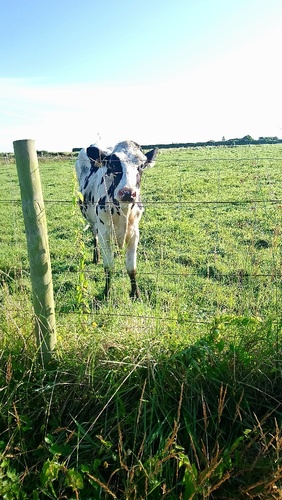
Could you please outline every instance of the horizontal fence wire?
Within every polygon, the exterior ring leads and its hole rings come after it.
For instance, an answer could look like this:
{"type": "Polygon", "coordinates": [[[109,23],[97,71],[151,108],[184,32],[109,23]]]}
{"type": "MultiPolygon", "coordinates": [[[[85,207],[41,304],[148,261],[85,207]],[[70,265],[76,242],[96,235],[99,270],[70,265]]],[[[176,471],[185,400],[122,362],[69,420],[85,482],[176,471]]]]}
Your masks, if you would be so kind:
{"type": "MultiPolygon", "coordinates": [[[[139,271],[137,276],[156,276],[160,272],[162,276],[169,277],[180,277],[199,276],[199,273],[195,272],[186,272],[184,271],[180,273],[167,273],[162,271],[164,270],[160,269],[159,270],[155,270],[151,272],[145,272],[139,271]]],[[[262,278],[270,277],[271,278],[282,278],[282,269],[280,272],[268,273],[247,273],[246,275],[247,277],[262,278]]],[[[115,271],[115,276],[120,277],[124,277],[124,273],[121,271],[115,271]]],[[[230,274],[220,274],[220,278],[230,278],[230,274]]],[[[85,276],[92,276],[92,272],[85,270],[84,272],[85,276]]],[[[0,276],[3,275],[8,276],[8,273],[0,269],[0,276]]],[[[208,273],[206,277],[209,277],[208,273]]],[[[65,272],[70,272],[69,270],[65,272]]],[[[207,268],[208,271],[208,265],[207,268]]]]}
{"type": "MultiPolygon", "coordinates": [[[[198,200],[190,201],[171,201],[167,200],[157,201],[158,200],[150,201],[142,201],[142,205],[146,206],[147,205],[175,205],[179,206],[192,205],[226,205],[265,204],[278,204],[282,203],[282,199],[269,199],[265,200],[257,199],[252,199],[250,200],[230,200],[224,201],[216,200],[202,201],[198,200]]],[[[51,200],[45,199],[43,203],[50,204],[72,204],[73,206],[73,201],[69,200],[51,200]]],[[[18,199],[12,199],[8,200],[0,200],[0,204],[7,204],[11,203],[20,204],[22,200],[18,199]]],[[[105,202],[105,205],[112,205],[112,202],[105,202]]],[[[89,203],[90,205],[93,203],[89,203]]],[[[95,203],[92,204],[95,205],[95,203]]]]}
{"type": "MultiPolygon", "coordinates": [[[[252,207],[252,205],[267,206],[275,205],[275,208],[282,208],[282,199],[279,194],[276,198],[274,193],[269,192],[271,196],[264,199],[255,197],[248,199],[233,199],[225,200],[219,199],[205,200],[199,199],[181,200],[181,193],[178,200],[165,199],[147,200],[145,195],[141,193],[143,206],[175,207],[180,209],[191,206],[207,206],[211,207],[224,206],[245,206],[252,207]]],[[[281,157],[264,156],[260,157],[219,157],[177,158],[175,150],[164,150],[167,156],[164,160],[161,153],[157,163],[161,165],[167,165],[167,169],[175,169],[181,180],[182,172],[177,170],[176,164],[187,165],[187,173],[190,165],[203,163],[211,165],[210,172],[226,172],[212,164],[227,162],[231,164],[238,163],[251,162],[252,173],[259,172],[258,162],[275,162],[282,161],[281,157]]],[[[188,318],[180,311],[179,315],[171,316],[168,311],[163,311],[163,315],[156,311],[156,314],[139,315],[130,313],[126,314],[117,310],[112,313],[109,309],[104,314],[93,300],[92,310],[88,313],[95,315],[99,309],[99,318],[131,318],[137,320],[150,320],[164,322],[175,322],[205,325],[211,325],[214,320],[194,317],[188,318]]],[[[239,281],[245,278],[264,279],[269,278],[276,283],[276,293],[279,294],[278,285],[282,275],[278,265],[273,261],[273,270],[268,273],[247,270],[244,276],[235,275],[232,270],[228,273],[215,270],[209,276],[209,265],[202,263],[206,270],[204,278],[217,278],[221,281],[227,280],[239,281]]],[[[158,277],[159,273],[164,278],[184,279],[190,277],[201,277],[202,269],[197,272],[186,268],[181,272],[169,272],[162,268],[157,268],[149,271],[138,270],[138,277],[158,277]]],[[[76,207],[73,199],[50,199],[48,197],[43,200],[46,205],[64,205],[76,207]]],[[[0,205],[21,204],[21,199],[5,199],[1,198],[0,205]]],[[[71,310],[65,311],[59,307],[61,316],[70,314],[81,315],[81,310],[71,310]]],[[[83,273],[88,280],[93,274],[92,270],[84,269],[83,273]]],[[[126,273],[116,270],[114,276],[127,278],[126,273]]],[[[74,162],[76,157],[70,158],[61,158],[64,160],[74,162]]],[[[57,158],[50,156],[50,162],[56,163],[57,158]]],[[[275,178],[275,182],[280,186],[281,182],[280,178],[275,178]]],[[[277,298],[276,307],[278,312],[279,302],[277,298]]],[[[68,274],[73,272],[67,269],[64,273],[68,274]]],[[[255,228],[256,221],[250,222],[255,228]]],[[[46,167],[47,172],[52,169],[52,167],[46,167]]],[[[214,243],[217,248],[218,244],[215,238],[214,243]]],[[[270,170],[272,166],[268,165],[266,169],[270,170]]],[[[161,283],[160,288],[166,284],[161,283]]],[[[218,254],[216,248],[214,254],[218,254]]],[[[0,276],[4,273],[0,271],[0,276]]],[[[201,177],[202,171],[198,176],[201,177]]],[[[78,268],[75,273],[79,272],[78,268]]],[[[83,232],[83,228],[79,229],[83,232]]],[[[118,250],[118,258],[120,257],[118,250]]]]}
{"type": "MultiPolygon", "coordinates": [[[[137,276],[157,276],[160,272],[162,276],[169,277],[181,277],[183,278],[191,276],[199,276],[199,273],[195,272],[186,272],[184,271],[180,273],[166,273],[161,269],[157,269],[151,272],[145,272],[139,271],[137,276]]],[[[282,269],[280,272],[268,273],[247,273],[245,277],[264,278],[276,278],[280,279],[282,276],[282,269]]],[[[124,277],[124,273],[121,271],[115,271],[114,274],[118,277],[124,277]]],[[[220,278],[230,278],[230,274],[220,274],[220,278]]],[[[84,270],[85,276],[92,276],[92,272],[90,271],[84,270]]],[[[0,276],[3,275],[8,276],[8,273],[3,271],[0,268],[0,276]]],[[[207,273],[207,279],[209,276],[207,273]]],[[[65,272],[70,272],[69,270],[65,272]]],[[[208,265],[207,268],[208,271],[208,265]]]]}
{"type": "MultiPolygon", "coordinates": [[[[209,162],[218,161],[225,161],[235,162],[250,161],[254,162],[259,161],[266,161],[270,160],[277,161],[282,160],[282,157],[265,156],[253,157],[244,157],[236,158],[227,156],[227,157],[213,157],[208,158],[203,156],[198,158],[174,158],[174,161],[181,162],[189,163],[193,163],[203,161],[209,162]]],[[[59,158],[61,160],[75,162],[77,157],[73,156],[72,158],[68,157],[55,157],[49,156],[51,157],[45,156],[47,157],[38,157],[39,163],[40,164],[44,164],[44,160],[48,160],[48,161],[56,163],[59,158]],[[43,158],[43,163],[41,162],[43,158]]],[[[159,152],[163,152],[171,161],[173,154],[174,150],[169,150],[159,149],[159,152]]],[[[167,163],[168,159],[164,160],[160,156],[157,161],[159,165],[159,163],[167,163]]],[[[182,151],[187,149],[183,148],[182,151]]],[[[170,165],[167,166],[170,168],[170,165]]]]}

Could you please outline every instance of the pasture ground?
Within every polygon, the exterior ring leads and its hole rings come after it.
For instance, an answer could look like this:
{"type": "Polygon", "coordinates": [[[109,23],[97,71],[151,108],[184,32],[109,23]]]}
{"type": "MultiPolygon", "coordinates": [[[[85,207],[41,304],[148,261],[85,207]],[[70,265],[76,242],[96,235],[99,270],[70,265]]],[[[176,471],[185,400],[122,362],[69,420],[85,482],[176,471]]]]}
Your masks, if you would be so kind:
{"type": "Polygon", "coordinates": [[[282,471],[281,456],[281,381],[281,276],[282,146],[275,145],[229,148],[208,148],[161,151],[156,166],[143,174],[142,197],[146,210],[140,226],[141,238],[138,255],[138,275],[142,301],[132,303],[129,298],[129,284],[124,265],[124,252],[117,252],[113,292],[108,303],[101,300],[104,283],[103,265],[92,265],[92,241],[78,210],[73,158],[41,159],[40,164],[48,226],[57,316],[58,343],[54,361],[47,371],[43,371],[36,361],[27,255],[16,169],[13,162],[0,164],[0,283],[0,497],[7,499],[51,498],[86,499],[104,498],[135,499],[281,498],[282,471]]]}

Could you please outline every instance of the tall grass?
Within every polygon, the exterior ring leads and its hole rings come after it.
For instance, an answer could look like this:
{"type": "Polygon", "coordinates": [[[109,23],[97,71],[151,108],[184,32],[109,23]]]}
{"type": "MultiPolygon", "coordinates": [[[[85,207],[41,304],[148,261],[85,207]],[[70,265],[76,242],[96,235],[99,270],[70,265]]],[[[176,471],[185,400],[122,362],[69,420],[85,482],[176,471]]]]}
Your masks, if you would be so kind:
{"type": "MultiPolygon", "coordinates": [[[[274,348],[276,332],[271,330],[271,325],[261,324],[258,320],[234,317],[230,318],[217,318],[209,333],[199,340],[176,348],[171,344],[164,352],[155,345],[151,350],[142,348],[144,337],[137,346],[137,339],[116,338],[115,343],[110,343],[108,338],[85,339],[80,331],[80,346],[70,345],[69,349],[57,353],[57,363],[46,372],[42,372],[27,349],[4,350],[1,360],[1,409],[0,413],[2,498],[170,498],[279,498],[279,487],[282,478],[281,459],[281,355],[274,348]],[[234,342],[234,331],[242,333],[234,342]]],[[[68,335],[71,341],[74,334],[70,331],[68,335]]]]}
{"type": "MultiPolygon", "coordinates": [[[[0,204],[1,220],[5,221],[1,235],[0,264],[0,497],[7,499],[153,499],[252,499],[281,498],[282,471],[281,460],[281,248],[280,231],[281,193],[279,148],[249,148],[190,150],[163,154],[155,168],[147,172],[142,187],[146,211],[142,222],[139,255],[139,279],[143,300],[134,304],[128,299],[129,284],[124,268],[122,251],[117,257],[113,294],[107,303],[100,300],[103,284],[103,266],[93,267],[90,235],[83,231],[84,224],[74,205],[73,161],[52,161],[41,165],[49,231],[57,312],[58,343],[53,362],[45,372],[37,362],[23,226],[18,203],[0,204]]],[[[0,167],[1,200],[18,198],[14,164],[0,167]]]]}

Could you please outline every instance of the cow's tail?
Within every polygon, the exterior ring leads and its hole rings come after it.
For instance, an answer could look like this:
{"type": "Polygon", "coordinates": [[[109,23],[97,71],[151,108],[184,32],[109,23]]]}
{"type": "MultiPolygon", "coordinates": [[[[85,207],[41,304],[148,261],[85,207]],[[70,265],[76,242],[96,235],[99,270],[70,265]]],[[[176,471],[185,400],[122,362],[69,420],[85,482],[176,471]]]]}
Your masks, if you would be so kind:
{"type": "Polygon", "coordinates": [[[86,153],[85,149],[81,149],[80,151],[75,165],[76,173],[80,188],[81,190],[84,185],[85,181],[85,178],[89,175],[91,167],[91,163],[89,158],[86,153]]]}

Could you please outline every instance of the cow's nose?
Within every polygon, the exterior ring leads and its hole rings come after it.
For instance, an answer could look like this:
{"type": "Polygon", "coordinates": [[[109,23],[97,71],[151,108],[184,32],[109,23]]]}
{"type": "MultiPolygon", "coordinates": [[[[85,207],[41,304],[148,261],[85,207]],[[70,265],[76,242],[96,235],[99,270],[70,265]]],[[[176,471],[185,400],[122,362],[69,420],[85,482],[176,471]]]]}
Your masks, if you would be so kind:
{"type": "Polygon", "coordinates": [[[136,197],[136,191],[135,191],[131,189],[121,189],[120,191],[119,189],[118,195],[121,201],[130,202],[134,201],[136,197]]]}

